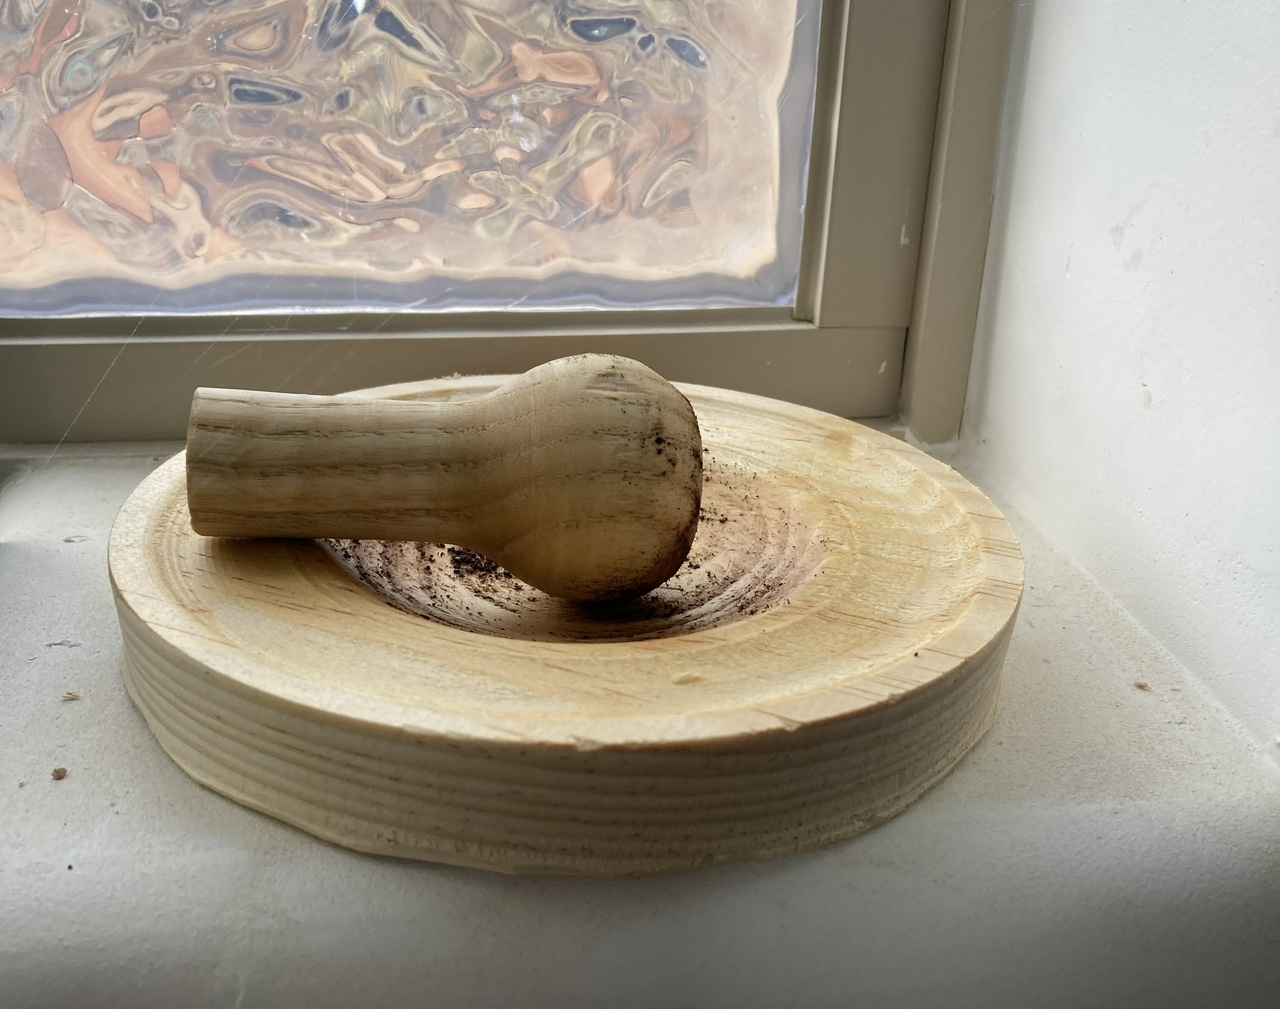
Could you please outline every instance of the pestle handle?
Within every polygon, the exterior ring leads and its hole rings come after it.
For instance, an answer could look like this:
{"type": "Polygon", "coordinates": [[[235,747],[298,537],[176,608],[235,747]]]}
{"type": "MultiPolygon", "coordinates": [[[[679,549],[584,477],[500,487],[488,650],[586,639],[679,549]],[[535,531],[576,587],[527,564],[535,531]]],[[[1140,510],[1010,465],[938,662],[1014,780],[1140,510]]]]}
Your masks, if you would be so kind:
{"type": "Polygon", "coordinates": [[[584,602],[641,595],[674,574],[686,557],[697,526],[702,484],[702,448],[697,419],[687,399],[662,377],[637,361],[597,353],[562,359],[535,368],[482,397],[451,403],[328,397],[201,388],[193,395],[186,456],[188,502],[194,531],[209,536],[395,539],[452,543],[482,552],[525,581],[554,595],[584,602]]]}

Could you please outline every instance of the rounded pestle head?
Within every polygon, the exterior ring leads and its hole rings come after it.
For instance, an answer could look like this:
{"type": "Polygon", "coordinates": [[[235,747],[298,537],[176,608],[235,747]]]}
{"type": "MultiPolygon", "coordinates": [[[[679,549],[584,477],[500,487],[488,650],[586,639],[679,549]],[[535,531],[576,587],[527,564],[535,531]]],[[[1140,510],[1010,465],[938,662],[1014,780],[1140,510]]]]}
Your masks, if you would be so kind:
{"type": "Polygon", "coordinates": [[[660,375],[636,361],[612,355],[594,354],[561,359],[531,370],[483,399],[495,413],[512,412],[520,416],[521,448],[507,460],[506,480],[518,475],[524,486],[519,506],[489,521],[474,546],[522,579],[552,595],[583,602],[599,602],[637,597],[666,581],[684,563],[697,530],[702,490],[702,442],[697,418],[688,399],[660,375]]]}

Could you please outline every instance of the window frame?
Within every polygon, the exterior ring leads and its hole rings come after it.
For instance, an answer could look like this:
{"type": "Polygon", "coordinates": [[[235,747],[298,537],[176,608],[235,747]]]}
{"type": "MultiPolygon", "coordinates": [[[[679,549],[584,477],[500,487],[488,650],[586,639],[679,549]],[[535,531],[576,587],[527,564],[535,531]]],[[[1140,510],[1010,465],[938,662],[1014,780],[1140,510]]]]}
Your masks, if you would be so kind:
{"type": "Polygon", "coordinates": [[[958,431],[986,242],[957,241],[989,223],[996,131],[1007,53],[1011,0],[830,0],[823,4],[799,291],[794,308],[372,314],[112,317],[0,320],[0,442],[27,443],[182,438],[192,391],[198,386],[232,386],[324,393],[446,374],[518,372],[555,356],[597,350],[640,358],[672,380],[736,388],[858,418],[902,413],[926,440],[943,441],[958,431]],[[960,278],[957,284],[934,283],[939,276],[960,278]]]}

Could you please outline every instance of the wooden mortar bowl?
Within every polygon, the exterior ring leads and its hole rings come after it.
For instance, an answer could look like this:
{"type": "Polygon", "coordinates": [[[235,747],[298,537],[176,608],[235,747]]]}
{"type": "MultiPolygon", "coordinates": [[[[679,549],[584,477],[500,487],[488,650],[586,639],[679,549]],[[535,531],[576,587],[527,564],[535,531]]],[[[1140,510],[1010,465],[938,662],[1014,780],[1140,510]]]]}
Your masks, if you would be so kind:
{"type": "MultiPolygon", "coordinates": [[[[610,610],[584,610],[522,585],[471,554],[432,544],[205,539],[189,526],[182,455],[159,467],[126,502],[112,530],[108,561],[124,639],[126,687],[163,747],[193,778],[239,802],[356,850],[508,871],[614,876],[686,869],[726,860],[782,855],[849,837],[896,815],[947,774],[990,726],[1024,579],[1020,548],[1004,518],[985,496],[946,465],[883,433],[800,406],[714,388],[681,385],[697,412],[706,451],[702,518],[689,560],[671,581],[637,602],[610,610]]],[[[419,382],[353,394],[444,400],[484,394],[508,375],[419,382]]]]}

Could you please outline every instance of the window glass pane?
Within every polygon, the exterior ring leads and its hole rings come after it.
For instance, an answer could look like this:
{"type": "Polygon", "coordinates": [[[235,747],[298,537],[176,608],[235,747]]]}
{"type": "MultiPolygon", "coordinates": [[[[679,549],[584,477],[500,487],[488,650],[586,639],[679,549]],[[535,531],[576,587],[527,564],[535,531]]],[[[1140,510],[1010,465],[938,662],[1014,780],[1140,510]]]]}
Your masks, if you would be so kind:
{"type": "Polygon", "coordinates": [[[6,315],[250,311],[254,309],[667,307],[790,304],[795,294],[815,73],[819,0],[464,0],[185,0],[0,0],[0,305],[6,315]]]}

